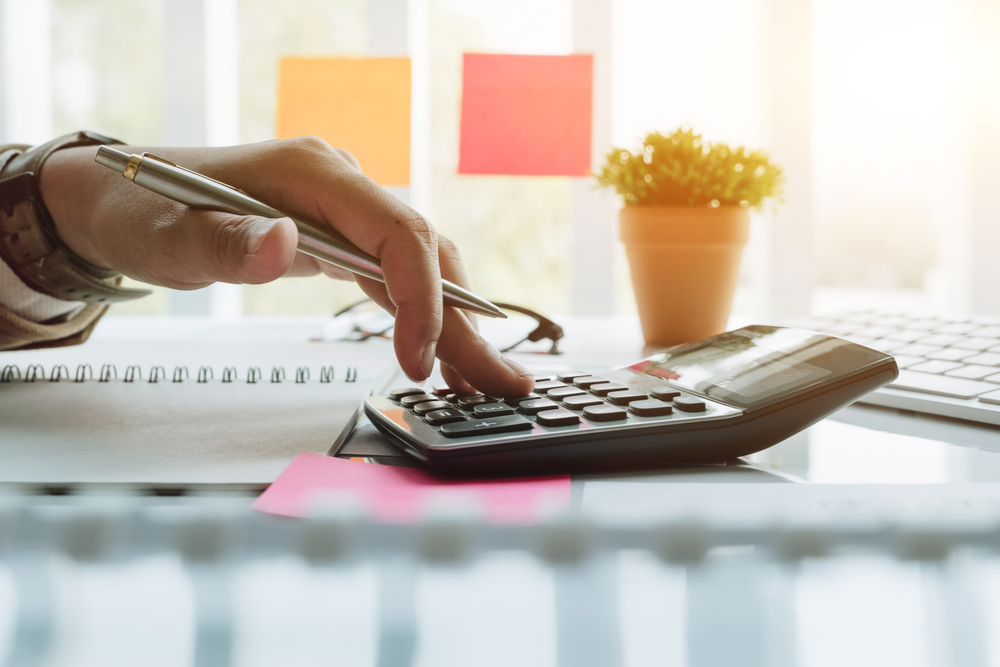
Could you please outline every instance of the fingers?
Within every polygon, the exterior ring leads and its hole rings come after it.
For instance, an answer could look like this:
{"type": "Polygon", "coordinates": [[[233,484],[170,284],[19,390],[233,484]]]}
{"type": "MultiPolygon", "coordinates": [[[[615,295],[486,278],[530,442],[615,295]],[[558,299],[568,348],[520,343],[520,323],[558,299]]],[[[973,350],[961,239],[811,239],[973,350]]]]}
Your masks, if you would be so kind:
{"type": "MultiPolygon", "coordinates": [[[[452,307],[445,307],[444,322],[438,348],[438,356],[442,362],[442,373],[451,388],[459,390],[455,385],[460,380],[484,393],[496,396],[518,396],[530,393],[534,382],[533,376],[520,365],[505,357],[479,335],[474,315],[452,307]]],[[[468,281],[458,248],[446,237],[439,237],[439,259],[443,277],[457,284],[467,287],[468,281]]]]}
{"type": "Polygon", "coordinates": [[[254,216],[236,216],[219,212],[185,210],[169,224],[159,226],[149,238],[152,245],[147,266],[154,282],[178,289],[194,289],[216,282],[259,284],[274,280],[289,272],[296,258],[297,232],[291,219],[271,219],[254,216]]]}

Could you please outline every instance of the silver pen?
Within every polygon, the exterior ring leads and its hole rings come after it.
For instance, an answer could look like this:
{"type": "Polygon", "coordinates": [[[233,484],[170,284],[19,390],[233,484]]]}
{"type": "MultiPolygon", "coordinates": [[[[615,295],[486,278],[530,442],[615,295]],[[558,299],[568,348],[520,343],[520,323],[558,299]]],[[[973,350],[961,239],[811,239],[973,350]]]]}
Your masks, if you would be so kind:
{"type": "MultiPolygon", "coordinates": [[[[328,226],[289,216],[249,196],[242,191],[151,154],[132,155],[101,145],[95,159],[99,163],[123,174],[125,178],[143,187],[195,209],[213,210],[240,215],[254,215],[270,218],[291,218],[298,230],[298,251],[362,276],[385,283],[385,279],[379,259],[364,252],[339,233],[328,226]]],[[[492,303],[451,282],[442,279],[443,302],[447,304],[493,318],[506,318],[505,314],[492,303]]]]}

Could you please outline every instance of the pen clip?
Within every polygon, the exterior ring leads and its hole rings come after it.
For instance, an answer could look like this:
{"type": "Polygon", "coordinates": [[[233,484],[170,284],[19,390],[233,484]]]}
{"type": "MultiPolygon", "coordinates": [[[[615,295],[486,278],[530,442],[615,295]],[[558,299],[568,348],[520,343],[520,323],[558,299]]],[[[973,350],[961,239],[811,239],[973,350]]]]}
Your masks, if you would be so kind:
{"type": "Polygon", "coordinates": [[[124,175],[128,180],[134,180],[135,175],[143,159],[150,159],[170,166],[207,180],[229,189],[233,190],[249,197],[245,191],[202,174],[178,165],[168,160],[145,151],[142,155],[131,155],[128,164],[125,168],[124,175]]]}

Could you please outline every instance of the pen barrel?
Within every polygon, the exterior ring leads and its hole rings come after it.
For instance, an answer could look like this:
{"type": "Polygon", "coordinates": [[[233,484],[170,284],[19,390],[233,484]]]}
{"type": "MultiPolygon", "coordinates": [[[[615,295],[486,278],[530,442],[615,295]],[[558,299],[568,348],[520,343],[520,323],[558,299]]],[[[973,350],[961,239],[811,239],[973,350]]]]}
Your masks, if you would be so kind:
{"type": "MultiPolygon", "coordinates": [[[[157,158],[143,157],[131,180],[137,184],[195,209],[219,211],[237,215],[254,215],[270,218],[290,218],[296,226],[298,233],[298,251],[376,281],[385,282],[384,275],[378,258],[364,252],[331,227],[307,220],[292,218],[230,186],[205,176],[157,158]]],[[[503,313],[488,301],[449,281],[441,280],[444,303],[492,317],[506,317],[503,313]]],[[[129,155],[103,145],[98,151],[96,161],[120,172],[129,164],[129,155]]]]}

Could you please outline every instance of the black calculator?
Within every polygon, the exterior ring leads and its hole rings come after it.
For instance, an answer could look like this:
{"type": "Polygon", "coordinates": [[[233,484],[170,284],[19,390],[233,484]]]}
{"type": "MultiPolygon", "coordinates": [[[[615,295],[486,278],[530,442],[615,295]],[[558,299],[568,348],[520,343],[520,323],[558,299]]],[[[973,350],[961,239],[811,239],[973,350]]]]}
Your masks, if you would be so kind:
{"type": "Polygon", "coordinates": [[[538,376],[531,395],[505,398],[474,394],[454,394],[441,387],[431,393],[420,387],[403,387],[366,400],[365,409],[370,421],[398,447],[431,468],[449,473],[477,475],[560,472],[603,472],[613,470],[640,470],[673,465],[717,463],[758,452],[783,440],[897,378],[899,372],[893,356],[836,337],[804,329],[754,325],[725,333],[694,343],[677,346],[625,367],[598,373],[571,371],[538,376]]]}

